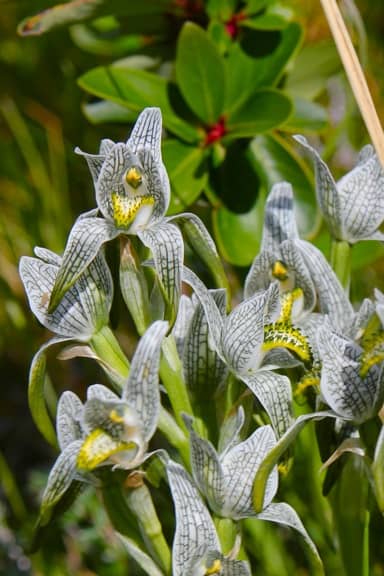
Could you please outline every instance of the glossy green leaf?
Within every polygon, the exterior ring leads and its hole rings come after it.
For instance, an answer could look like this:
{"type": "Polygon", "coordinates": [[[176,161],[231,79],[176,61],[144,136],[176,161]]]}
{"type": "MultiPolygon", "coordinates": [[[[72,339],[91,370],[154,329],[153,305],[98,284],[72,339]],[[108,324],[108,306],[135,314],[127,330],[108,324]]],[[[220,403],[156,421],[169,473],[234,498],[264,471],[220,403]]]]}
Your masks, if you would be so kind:
{"type": "Polygon", "coordinates": [[[180,90],[186,102],[196,115],[205,123],[209,125],[215,123],[222,113],[225,99],[225,91],[226,83],[224,62],[217,48],[207,33],[200,27],[192,23],[186,23],[183,28],[178,39],[176,62],[176,76],[180,90]]]}
{"type": "Polygon", "coordinates": [[[342,66],[335,45],[333,41],[326,40],[315,44],[309,44],[305,46],[295,60],[294,65],[287,78],[285,85],[286,90],[291,94],[312,100],[326,89],[327,83],[330,77],[340,71],[342,66]]]}
{"type": "Polygon", "coordinates": [[[112,123],[134,123],[137,117],[137,113],[130,110],[126,107],[111,101],[105,100],[100,100],[100,101],[84,104],[82,108],[84,114],[88,121],[93,124],[112,123]]]}
{"type": "Polygon", "coordinates": [[[169,139],[164,142],[162,150],[164,163],[167,168],[168,175],[170,179],[172,192],[171,197],[171,204],[168,213],[176,213],[191,205],[199,196],[203,189],[207,179],[207,170],[205,165],[206,159],[206,153],[202,148],[194,146],[187,145],[177,140],[169,139]]]}
{"type": "Polygon", "coordinates": [[[290,23],[283,31],[279,32],[280,40],[276,48],[268,55],[262,58],[258,57],[252,57],[244,52],[238,43],[233,43],[226,60],[228,82],[225,112],[229,115],[244,105],[254,92],[265,86],[276,86],[288,64],[296,53],[300,45],[302,37],[302,30],[299,24],[295,23],[290,23]]]}
{"type": "Polygon", "coordinates": [[[293,105],[292,113],[289,118],[284,124],[283,129],[293,133],[312,132],[319,132],[325,129],[329,122],[328,114],[325,108],[318,104],[299,97],[295,97],[292,99],[293,105]]]}
{"type": "Polygon", "coordinates": [[[290,99],[281,92],[271,89],[256,92],[240,107],[230,114],[227,121],[228,134],[226,138],[231,137],[252,137],[258,133],[273,129],[288,119],[292,109],[292,105],[290,99]]]}
{"type": "Polygon", "coordinates": [[[223,20],[229,19],[235,11],[237,2],[234,0],[227,0],[223,2],[223,0],[209,0],[205,3],[207,4],[206,9],[208,14],[211,19],[216,18],[223,20]]]}
{"type": "Polygon", "coordinates": [[[197,142],[200,138],[199,131],[180,118],[176,116],[170,101],[170,92],[172,85],[164,78],[150,72],[113,65],[108,67],[98,67],[81,76],[78,81],[81,88],[98,97],[115,102],[137,112],[148,106],[155,106],[161,108],[164,127],[182,139],[189,142],[197,142]]]}
{"type": "Polygon", "coordinates": [[[282,16],[278,14],[271,14],[267,13],[260,16],[253,18],[249,18],[241,22],[242,26],[256,30],[277,30],[285,28],[287,24],[286,19],[282,16]]]}
{"type": "Polygon", "coordinates": [[[251,149],[258,167],[258,172],[268,191],[274,184],[283,181],[291,182],[294,190],[296,211],[296,216],[300,232],[305,235],[309,234],[315,226],[317,217],[317,211],[315,194],[313,185],[308,168],[298,155],[294,151],[283,139],[275,135],[263,135],[255,138],[251,144],[251,149]]]}
{"type": "Polygon", "coordinates": [[[222,206],[213,210],[213,224],[215,235],[219,250],[223,257],[230,263],[240,266],[249,266],[259,250],[263,218],[263,202],[257,201],[251,210],[244,214],[237,214],[222,206]]]}
{"type": "Polygon", "coordinates": [[[250,15],[255,13],[259,11],[267,6],[271,3],[271,0],[248,0],[244,9],[245,13],[250,15]]]}

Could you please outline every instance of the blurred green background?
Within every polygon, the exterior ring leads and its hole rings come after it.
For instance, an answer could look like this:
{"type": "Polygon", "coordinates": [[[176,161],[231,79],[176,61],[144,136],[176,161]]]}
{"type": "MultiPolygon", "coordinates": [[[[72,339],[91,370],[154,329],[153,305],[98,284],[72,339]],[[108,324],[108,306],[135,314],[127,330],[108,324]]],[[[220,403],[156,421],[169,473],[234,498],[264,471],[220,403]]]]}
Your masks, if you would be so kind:
{"type": "MultiPolygon", "coordinates": [[[[19,258],[39,244],[61,252],[72,223],[78,214],[94,206],[94,194],[86,163],[72,152],[75,146],[96,153],[101,137],[124,141],[137,112],[101,105],[99,100],[83,91],[76,81],[91,69],[137,53],[148,57],[156,72],[166,77],[182,25],[188,17],[206,29],[209,20],[203,2],[174,2],[174,12],[163,22],[150,21],[153,31],[142,28],[136,19],[122,16],[118,22],[100,18],[95,25],[61,26],[43,35],[22,37],[15,31],[22,20],[54,4],[47,1],[1,1],[0,34],[0,369],[2,373],[0,415],[0,574],[135,574],[123,550],[118,546],[95,494],[87,491],[59,523],[39,553],[29,557],[27,549],[41,493],[54,454],[40,436],[30,418],[27,402],[28,365],[35,351],[49,336],[29,312],[17,269],[19,258]]],[[[270,176],[281,156],[274,156],[273,146],[283,143],[293,150],[290,138],[294,126],[274,127],[271,141],[269,135],[258,135],[253,143],[255,170],[250,172],[243,144],[212,147],[212,154],[203,160],[209,164],[209,178],[191,181],[191,198],[178,197],[175,209],[186,204],[203,216],[215,235],[236,294],[249,262],[240,257],[244,245],[257,246],[261,208],[253,196],[268,188],[270,176]],[[248,176],[235,206],[230,189],[224,190],[228,174],[222,167],[221,153],[232,158],[248,176]],[[238,236],[238,248],[227,241],[238,236]]],[[[305,39],[297,57],[314,64],[310,67],[290,60],[279,79],[278,88],[293,93],[299,89],[326,112],[326,122],[320,114],[319,131],[309,130],[324,147],[324,155],[336,176],[349,169],[368,136],[342,73],[319,2],[303,0],[279,2],[282,18],[302,24],[305,39]]],[[[316,541],[330,574],[342,574],[337,552],[333,547],[329,511],[320,495],[319,458],[311,449],[315,442],[311,429],[300,438],[294,470],[282,485],[281,495],[293,504],[316,541]]],[[[384,6],[382,0],[343,1],[346,18],[367,73],[369,83],[380,117],[384,121],[384,6]]],[[[278,534],[275,528],[249,521],[249,533],[259,543],[254,553],[261,575],[307,574],[306,562],[296,538],[286,532],[278,534]]],[[[356,251],[354,265],[360,272],[352,289],[355,300],[372,293],[373,286],[384,289],[382,248],[371,242],[356,251]]],[[[52,357],[55,390],[71,389],[82,395],[94,374],[87,361],[59,362],[52,357]]],[[[384,563],[380,532],[370,540],[375,560],[372,575],[384,574],[384,563]]],[[[273,26],[259,31],[258,58],[269,57],[273,26]]],[[[315,226],[311,235],[327,253],[327,237],[316,224],[315,212],[308,214],[315,226]]],[[[311,211],[311,172],[304,165],[301,177],[308,180],[308,192],[302,194],[304,208],[311,211]]],[[[172,157],[172,146],[179,153],[182,146],[167,143],[169,159],[176,164],[177,154],[172,157]]],[[[373,517],[372,534],[380,522],[373,517]]],[[[175,190],[179,189],[176,173],[173,183],[175,190]]],[[[284,168],[280,172],[287,177],[290,171],[284,168]]],[[[246,146],[253,140],[247,135],[246,146]]]]}

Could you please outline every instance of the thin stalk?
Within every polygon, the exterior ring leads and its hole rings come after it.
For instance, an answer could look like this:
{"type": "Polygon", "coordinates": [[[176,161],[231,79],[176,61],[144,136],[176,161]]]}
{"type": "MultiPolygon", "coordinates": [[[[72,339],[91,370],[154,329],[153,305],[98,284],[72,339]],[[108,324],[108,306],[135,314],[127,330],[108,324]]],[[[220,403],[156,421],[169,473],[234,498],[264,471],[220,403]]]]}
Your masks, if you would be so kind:
{"type": "Polygon", "coordinates": [[[349,294],[351,270],[351,247],[349,243],[345,241],[339,241],[333,239],[331,246],[331,265],[337,276],[341,284],[345,290],[347,294],[349,294]]]}
{"type": "Polygon", "coordinates": [[[121,380],[128,377],[130,365],[117,340],[112,331],[108,326],[104,326],[103,328],[93,335],[89,343],[96,355],[120,377],[120,380],[113,379],[115,383],[121,387],[121,380]]]}
{"type": "Polygon", "coordinates": [[[159,564],[166,574],[170,574],[171,570],[171,556],[169,548],[162,531],[162,526],[160,522],[155,508],[152,499],[150,492],[146,485],[141,481],[138,486],[133,486],[128,490],[127,497],[128,506],[135,515],[141,528],[145,540],[148,548],[157,560],[159,564]]]}
{"type": "Polygon", "coordinates": [[[164,339],[162,347],[163,354],[160,364],[160,375],[167,392],[175,417],[176,421],[183,431],[187,431],[182,417],[182,413],[193,415],[192,407],[190,401],[187,391],[182,369],[182,364],[178,355],[175,341],[173,335],[171,335],[164,339]]]}
{"type": "Polygon", "coordinates": [[[369,134],[378,156],[384,167],[384,134],[361,66],[336,0],[320,0],[334,39],[342,62],[357,103],[369,134]]]}
{"type": "Polygon", "coordinates": [[[171,415],[161,405],[158,424],[158,428],[167,439],[171,445],[177,449],[186,467],[190,469],[190,458],[189,441],[187,437],[171,415]]]}

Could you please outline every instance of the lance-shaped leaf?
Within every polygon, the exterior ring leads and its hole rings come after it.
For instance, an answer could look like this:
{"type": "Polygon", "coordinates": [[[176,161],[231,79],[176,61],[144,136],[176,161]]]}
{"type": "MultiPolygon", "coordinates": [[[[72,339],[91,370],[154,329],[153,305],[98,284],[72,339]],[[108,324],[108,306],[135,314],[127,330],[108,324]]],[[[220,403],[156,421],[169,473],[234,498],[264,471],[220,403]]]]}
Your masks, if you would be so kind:
{"type": "Polygon", "coordinates": [[[175,508],[176,528],[173,545],[173,576],[192,576],[199,574],[219,573],[225,576],[250,576],[250,572],[246,562],[224,558],[221,552],[218,537],[211,517],[190,477],[183,467],[170,460],[167,464],[167,472],[175,508]]]}
{"type": "Polygon", "coordinates": [[[364,422],[376,414],[382,402],[383,396],[382,374],[383,362],[372,363],[368,360],[364,362],[363,350],[359,345],[324,327],[318,332],[318,344],[322,365],[321,379],[320,386],[322,395],[326,403],[338,414],[345,419],[360,423],[364,422]]]}
{"type": "Polygon", "coordinates": [[[362,240],[375,239],[383,239],[384,235],[377,230],[384,219],[384,200],[382,192],[384,184],[384,172],[380,162],[377,157],[372,146],[368,145],[361,150],[357,165],[336,184],[327,166],[315,149],[309,145],[306,139],[301,136],[294,137],[311,155],[315,165],[316,185],[318,200],[325,219],[334,238],[352,243],[362,240]]]}
{"type": "Polygon", "coordinates": [[[139,565],[144,571],[144,572],[150,576],[164,576],[164,574],[152,559],[137,543],[133,538],[128,538],[127,536],[117,533],[128,553],[139,565]]]}

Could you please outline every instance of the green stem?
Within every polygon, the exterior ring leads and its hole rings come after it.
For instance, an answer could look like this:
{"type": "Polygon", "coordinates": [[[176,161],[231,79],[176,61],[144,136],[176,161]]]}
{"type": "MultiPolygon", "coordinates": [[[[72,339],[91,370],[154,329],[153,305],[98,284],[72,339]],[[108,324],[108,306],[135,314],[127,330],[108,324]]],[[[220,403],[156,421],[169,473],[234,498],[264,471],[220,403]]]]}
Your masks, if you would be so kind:
{"type": "Polygon", "coordinates": [[[194,415],[187,391],[182,369],[182,364],[178,355],[175,341],[173,335],[171,335],[164,339],[162,347],[163,354],[160,364],[160,375],[167,392],[175,417],[176,421],[183,431],[187,431],[181,415],[183,413],[194,415]]]}
{"type": "Polygon", "coordinates": [[[170,414],[161,405],[158,424],[158,428],[167,439],[171,445],[177,449],[185,465],[190,469],[190,459],[189,440],[170,414]]]}
{"type": "Polygon", "coordinates": [[[221,548],[224,555],[228,555],[234,547],[236,541],[237,531],[237,527],[235,523],[232,519],[228,518],[216,518],[214,521],[219,539],[221,544],[221,548]]]}
{"type": "Polygon", "coordinates": [[[121,391],[124,380],[128,377],[130,365],[128,360],[121,348],[116,338],[111,330],[108,326],[104,326],[97,333],[93,335],[89,343],[92,349],[102,362],[102,366],[114,384],[121,391]]]}
{"type": "Polygon", "coordinates": [[[339,241],[333,239],[331,247],[331,263],[332,267],[336,274],[340,282],[344,288],[347,293],[349,293],[351,269],[351,247],[349,243],[345,241],[339,241]]]}
{"type": "Polygon", "coordinates": [[[164,537],[161,524],[154,506],[150,492],[146,485],[142,483],[137,487],[130,488],[127,495],[128,506],[135,515],[141,528],[147,546],[150,551],[157,560],[166,574],[170,574],[171,570],[171,556],[169,547],[164,537]]]}

